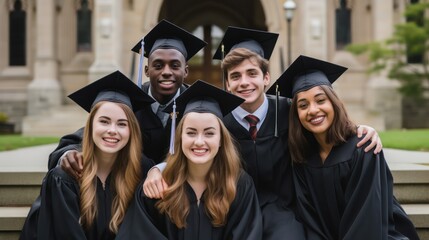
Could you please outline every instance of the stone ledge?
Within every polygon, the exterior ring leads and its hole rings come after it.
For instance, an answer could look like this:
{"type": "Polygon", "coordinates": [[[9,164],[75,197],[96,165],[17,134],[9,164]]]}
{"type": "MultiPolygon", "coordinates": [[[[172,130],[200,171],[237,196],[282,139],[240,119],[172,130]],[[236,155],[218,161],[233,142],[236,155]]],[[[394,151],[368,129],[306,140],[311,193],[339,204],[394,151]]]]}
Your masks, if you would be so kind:
{"type": "Polygon", "coordinates": [[[40,186],[44,177],[45,177],[46,173],[47,172],[0,172],[0,186],[12,186],[23,185],[36,186],[40,186]]]}
{"type": "Polygon", "coordinates": [[[0,231],[21,231],[22,228],[29,211],[30,207],[0,207],[0,231]]]}
{"type": "MultiPolygon", "coordinates": [[[[21,231],[23,225],[29,211],[30,207],[0,207],[0,234],[7,232],[17,232],[21,231]]],[[[429,232],[429,204],[402,204],[402,206],[413,222],[418,232],[421,239],[428,239],[424,237],[426,237],[429,232]]]]}
{"type": "Polygon", "coordinates": [[[410,218],[414,224],[416,228],[422,228],[429,229],[429,204],[401,204],[401,205],[410,218]]]}

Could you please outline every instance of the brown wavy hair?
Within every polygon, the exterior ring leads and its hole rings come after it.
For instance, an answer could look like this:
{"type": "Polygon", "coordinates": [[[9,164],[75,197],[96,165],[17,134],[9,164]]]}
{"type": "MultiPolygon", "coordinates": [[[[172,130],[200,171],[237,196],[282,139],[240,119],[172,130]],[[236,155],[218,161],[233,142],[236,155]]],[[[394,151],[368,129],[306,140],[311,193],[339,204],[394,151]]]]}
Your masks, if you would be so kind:
{"type": "Polygon", "coordinates": [[[260,67],[261,70],[264,76],[268,73],[269,67],[269,62],[258,54],[245,48],[236,48],[229,52],[225,57],[222,62],[221,67],[223,71],[224,79],[228,81],[228,70],[241,64],[244,60],[248,59],[254,64],[260,67]]]}
{"type": "MultiPolygon", "coordinates": [[[[119,226],[123,220],[127,208],[134,194],[136,188],[141,179],[141,163],[142,145],[141,134],[138,122],[132,110],[126,104],[116,103],[122,108],[126,115],[128,120],[130,131],[130,137],[128,142],[118,153],[116,160],[112,167],[111,179],[114,192],[114,196],[111,208],[112,215],[109,224],[109,228],[113,233],[117,233],[119,226]]],[[[84,132],[82,144],[83,164],[83,172],[80,181],[80,196],[81,224],[85,229],[89,229],[97,216],[97,200],[96,195],[97,177],[96,175],[98,166],[94,156],[96,146],[93,140],[92,135],[93,128],[92,124],[96,113],[103,103],[99,101],[92,109],[87,120],[84,132]]]]}
{"type": "MultiPolygon", "coordinates": [[[[306,158],[315,151],[318,151],[318,145],[312,133],[303,127],[299,119],[297,105],[297,95],[296,93],[292,100],[291,109],[289,113],[289,131],[288,142],[293,162],[298,163],[304,163],[306,158]]],[[[333,105],[334,113],[334,119],[332,124],[328,130],[326,138],[326,142],[336,145],[346,142],[347,138],[357,133],[356,132],[356,126],[350,119],[344,105],[335,92],[331,87],[322,84],[320,87],[325,93],[333,105]]]]}
{"type": "MultiPolygon", "coordinates": [[[[205,210],[210,219],[214,227],[225,225],[230,206],[235,198],[236,192],[236,186],[241,170],[240,157],[232,137],[227,129],[221,120],[217,118],[220,126],[221,138],[221,146],[213,161],[213,163],[206,177],[207,188],[204,194],[205,210]]],[[[164,191],[164,196],[156,205],[159,211],[168,215],[171,220],[178,228],[182,228],[186,227],[186,220],[189,213],[190,203],[185,190],[185,183],[187,179],[188,172],[187,168],[188,166],[187,159],[182,150],[181,137],[183,130],[183,124],[187,116],[186,114],[179,123],[176,130],[175,143],[175,154],[167,156],[167,165],[163,173],[163,178],[170,187],[164,191]]]]}

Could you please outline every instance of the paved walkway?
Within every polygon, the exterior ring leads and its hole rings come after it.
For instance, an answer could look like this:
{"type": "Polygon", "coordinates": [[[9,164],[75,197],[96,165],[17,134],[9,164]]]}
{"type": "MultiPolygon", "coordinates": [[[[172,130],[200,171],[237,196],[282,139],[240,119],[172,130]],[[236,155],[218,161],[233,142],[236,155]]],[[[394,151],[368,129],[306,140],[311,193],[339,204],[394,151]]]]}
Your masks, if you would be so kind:
{"type": "Polygon", "coordinates": [[[18,150],[4,151],[0,152],[0,172],[13,172],[40,171],[47,171],[48,161],[49,154],[56,148],[57,144],[50,144],[48,145],[44,145],[32,147],[17,149],[18,150]]]}
{"type": "MultiPolygon", "coordinates": [[[[47,163],[49,154],[56,148],[57,144],[48,144],[50,145],[45,145],[0,152],[0,172],[9,171],[47,171],[47,163]]],[[[388,162],[391,169],[400,169],[402,170],[420,168],[425,170],[429,170],[429,152],[420,152],[408,151],[393,149],[384,149],[385,157],[388,162]]]]}

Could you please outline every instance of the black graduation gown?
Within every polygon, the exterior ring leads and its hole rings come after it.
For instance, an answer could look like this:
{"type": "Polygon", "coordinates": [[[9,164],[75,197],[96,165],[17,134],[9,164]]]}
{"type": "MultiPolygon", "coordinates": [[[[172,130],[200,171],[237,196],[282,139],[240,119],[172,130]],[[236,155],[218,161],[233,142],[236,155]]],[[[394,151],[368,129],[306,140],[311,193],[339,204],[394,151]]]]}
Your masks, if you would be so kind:
{"type": "MultiPolygon", "coordinates": [[[[148,158],[153,160],[156,164],[163,161],[168,151],[170,135],[171,118],[169,118],[166,127],[163,126],[161,121],[152,110],[151,106],[149,105],[135,113],[139,123],[142,134],[143,144],[143,152],[148,158]]],[[[50,154],[49,159],[48,168],[51,169],[57,165],[59,159],[66,151],[74,149],[81,149],[81,144],[83,132],[83,127],[74,133],[63,136],[60,140],[59,144],[55,150],[50,154]]],[[[150,84],[147,82],[141,87],[144,92],[148,93],[150,84]]],[[[186,91],[187,85],[182,85],[180,92],[186,91]]],[[[178,122],[181,119],[177,119],[178,122]]]]}
{"type": "Polygon", "coordinates": [[[226,225],[222,227],[213,227],[209,218],[205,212],[203,199],[198,206],[196,196],[190,185],[186,183],[186,187],[187,195],[190,200],[190,212],[187,218],[187,228],[178,229],[169,219],[168,216],[159,214],[155,206],[157,200],[145,198],[142,194],[142,189],[136,192],[135,200],[129,208],[117,236],[117,239],[142,239],[197,240],[211,240],[230,239],[243,240],[248,239],[255,240],[262,239],[262,222],[257,198],[252,179],[244,171],[237,184],[237,194],[230,208],[226,225]]]}
{"type": "MultiPolygon", "coordinates": [[[[22,233],[32,233],[36,235],[38,239],[114,239],[115,235],[108,229],[109,222],[111,218],[111,209],[113,194],[110,184],[110,175],[106,180],[105,190],[103,189],[101,181],[97,179],[97,193],[98,210],[96,219],[93,223],[92,227],[88,230],[84,230],[79,222],[80,217],[79,186],[77,182],[59,167],[49,171],[42,185],[40,203],[40,208],[34,210],[38,211],[38,216],[37,221],[26,223],[22,233]]],[[[34,239],[26,235],[21,235],[21,239],[34,239]]]]}
{"type": "Polygon", "coordinates": [[[296,187],[298,209],[297,214],[306,227],[309,239],[408,239],[403,234],[412,239],[418,239],[415,229],[393,195],[393,178],[382,153],[375,155],[371,151],[366,154],[363,150],[365,146],[356,149],[356,145],[359,140],[355,135],[345,143],[339,146],[334,146],[323,164],[318,153],[313,154],[306,163],[294,166],[294,179],[296,187]]]}
{"type": "MultiPolygon", "coordinates": [[[[153,111],[150,105],[148,105],[142,110],[136,112],[136,116],[139,122],[142,133],[143,143],[143,151],[145,155],[151,159],[157,164],[164,161],[169,149],[171,125],[171,118],[169,118],[165,127],[163,126],[161,121],[153,111]]],[[[147,82],[142,86],[142,90],[148,94],[150,84],[147,82]]],[[[180,87],[180,92],[183,93],[188,86],[184,84],[180,87]]],[[[176,121],[180,121],[181,115],[179,115],[176,121]]]]}
{"type": "Polygon", "coordinates": [[[292,173],[292,169],[288,146],[288,118],[290,106],[286,98],[279,97],[278,137],[274,137],[275,127],[275,100],[275,96],[267,95],[268,101],[268,111],[265,119],[257,133],[256,141],[252,140],[248,130],[238,123],[231,113],[224,117],[224,123],[239,144],[238,145],[246,172],[253,178],[258,196],[263,218],[264,234],[264,239],[283,239],[286,235],[288,239],[304,239],[304,231],[301,223],[297,222],[293,211],[295,194],[292,173]]]}

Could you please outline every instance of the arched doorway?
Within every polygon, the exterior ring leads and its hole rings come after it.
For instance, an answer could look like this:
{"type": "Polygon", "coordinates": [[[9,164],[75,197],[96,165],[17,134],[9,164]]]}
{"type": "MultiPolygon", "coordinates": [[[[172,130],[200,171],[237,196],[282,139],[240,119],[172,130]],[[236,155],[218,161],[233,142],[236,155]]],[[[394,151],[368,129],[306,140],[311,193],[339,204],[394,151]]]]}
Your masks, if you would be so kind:
{"type": "Polygon", "coordinates": [[[159,15],[159,20],[166,19],[191,32],[207,42],[208,46],[199,52],[189,63],[190,72],[186,82],[191,84],[198,79],[202,79],[219,87],[223,87],[220,65],[220,61],[211,59],[222,38],[225,30],[229,26],[235,26],[263,30],[267,30],[264,11],[259,0],[245,0],[229,1],[225,0],[211,1],[187,0],[176,1],[170,0],[164,0],[159,15]]]}

